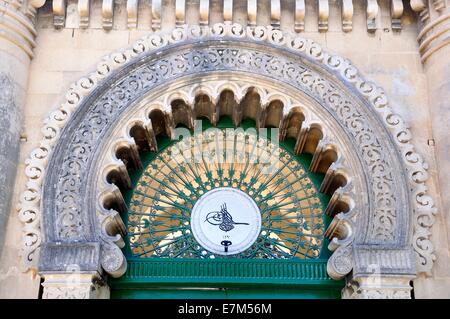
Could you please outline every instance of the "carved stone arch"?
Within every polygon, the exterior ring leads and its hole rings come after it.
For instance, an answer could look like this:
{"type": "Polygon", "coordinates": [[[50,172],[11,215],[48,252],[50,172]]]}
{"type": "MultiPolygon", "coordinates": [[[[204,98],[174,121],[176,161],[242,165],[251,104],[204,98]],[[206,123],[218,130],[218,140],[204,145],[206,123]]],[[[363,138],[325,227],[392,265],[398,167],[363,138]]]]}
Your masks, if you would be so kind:
{"type": "MultiPolygon", "coordinates": [[[[327,53],[312,41],[268,27],[245,28],[236,24],[218,24],[211,27],[179,27],[171,33],[152,34],[140,40],[130,49],[109,55],[99,64],[96,71],[74,84],[67,94],[67,101],[51,114],[43,130],[44,137],[39,148],[32,152],[26,170],[29,180],[20,202],[20,216],[24,224],[24,261],[27,267],[38,267],[41,274],[63,273],[68,264],[77,264],[83,272],[105,272],[118,277],[126,270],[126,261],[120,249],[124,232],[118,213],[120,206],[99,206],[98,194],[121,202],[119,192],[99,168],[98,164],[107,159],[102,151],[111,150],[118,140],[110,139],[121,129],[116,123],[140,120],[142,137],[146,136],[148,144],[156,150],[154,135],[162,133],[172,136],[174,124],[172,106],[162,101],[156,109],[150,101],[163,94],[165,84],[181,89],[197,79],[210,77],[211,82],[219,80],[248,82],[244,93],[227,86],[233,93],[238,113],[232,117],[237,124],[244,114],[237,101],[244,101],[250,91],[259,97],[260,110],[252,115],[261,126],[260,116],[273,94],[286,93],[295,103],[280,100],[283,104],[282,129],[287,129],[293,114],[302,114],[303,121],[297,129],[298,152],[303,150],[302,141],[314,140],[314,147],[307,149],[317,157],[317,169],[322,161],[317,149],[323,149],[322,157],[329,158],[330,151],[338,149],[327,171],[325,180],[336,188],[327,210],[336,214],[327,232],[332,240],[329,248],[334,251],[329,263],[329,275],[339,279],[352,271],[352,291],[369,291],[399,290],[398,296],[409,296],[409,282],[417,272],[430,272],[434,255],[427,228],[431,227],[435,210],[433,201],[426,192],[426,166],[411,144],[411,134],[401,119],[390,110],[384,90],[365,80],[347,60],[327,53]],[[373,274],[373,266],[383,278],[395,278],[396,286],[372,287],[362,280],[373,274]],[[255,87],[249,84],[256,79],[264,85],[255,87]],[[336,185],[336,176],[346,181],[336,185]],[[98,181],[102,182],[103,191],[98,192],[98,181]]],[[[133,159],[138,142],[128,130],[123,158],[109,153],[110,168],[125,176],[124,162],[133,159]]],[[[210,105],[215,104],[223,91],[211,87],[200,91],[208,97],[210,105]]],[[[192,94],[183,100],[193,115],[195,98],[192,94]]],[[[211,107],[211,118],[217,112],[211,107]]]]}

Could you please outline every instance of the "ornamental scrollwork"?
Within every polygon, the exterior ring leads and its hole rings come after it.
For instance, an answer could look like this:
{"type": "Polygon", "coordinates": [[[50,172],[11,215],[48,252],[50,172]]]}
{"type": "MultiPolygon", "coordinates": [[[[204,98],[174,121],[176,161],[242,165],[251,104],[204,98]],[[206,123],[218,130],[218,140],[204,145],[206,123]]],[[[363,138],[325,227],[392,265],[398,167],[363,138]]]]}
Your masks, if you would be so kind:
{"type": "MultiPolygon", "coordinates": [[[[422,157],[416,153],[411,143],[411,133],[403,121],[393,113],[383,90],[362,77],[354,66],[346,59],[327,53],[315,42],[269,27],[246,28],[237,24],[217,24],[211,27],[186,26],[169,33],[151,34],[136,42],[132,48],[109,55],[100,62],[96,71],[72,85],[63,104],[51,114],[42,130],[44,136],[39,147],[33,151],[26,163],[27,187],[20,200],[19,212],[24,223],[24,241],[32,244],[23,246],[23,258],[27,267],[35,266],[39,240],[31,240],[44,232],[47,240],[71,242],[88,238],[95,240],[97,235],[93,234],[85,204],[89,169],[96,150],[110,127],[123,111],[137,99],[163,83],[184,77],[221,71],[250,72],[266,78],[276,79],[289,86],[297,88],[328,109],[358,146],[360,158],[370,181],[369,195],[371,199],[366,234],[358,234],[359,239],[369,244],[400,244],[408,242],[407,214],[415,214],[411,219],[414,224],[413,246],[417,254],[419,271],[430,272],[434,258],[429,232],[435,212],[433,200],[427,193],[425,182],[428,176],[422,157]],[[43,211],[46,217],[45,229],[40,230],[38,221],[43,211]],[[60,163],[54,171],[46,171],[49,160],[60,163]],[[380,123],[370,117],[373,109],[379,114],[380,123]],[[67,145],[60,146],[62,130],[67,145]],[[284,49],[283,54],[265,48],[284,49]],[[345,92],[350,84],[355,94],[345,92]],[[177,46],[177,50],[163,50],[169,47],[177,46]],[[83,117],[77,110],[84,106],[83,117]],[[47,201],[41,204],[42,195],[47,201]],[[56,185],[53,189],[44,185],[56,185]],[[125,76],[120,71],[127,70],[125,76]]],[[[114,240],[101,236],[109,244],[114,240]]]]}

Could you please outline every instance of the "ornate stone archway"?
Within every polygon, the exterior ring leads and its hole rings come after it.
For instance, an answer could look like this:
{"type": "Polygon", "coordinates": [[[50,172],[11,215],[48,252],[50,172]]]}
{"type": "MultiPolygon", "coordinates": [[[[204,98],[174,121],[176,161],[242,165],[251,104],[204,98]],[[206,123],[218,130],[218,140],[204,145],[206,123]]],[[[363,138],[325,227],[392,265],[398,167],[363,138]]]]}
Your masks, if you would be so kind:
{"type": "MultiPolygon", "coordinates": [[[[119,277],[126,269],[126,261],[120,249],[120,219],[115,212],[101,207],[97,198],[106,191],[99,186],[104,166],[120,170],[123,164],[109,152],[118,140],[127,139],[131,149],[134,141],[122,131],[141,112],[140,118],[149,121],[148,112],[158,106],[169,119],[174,116],[169,106],[170,94],[181,91],[191,83],[203,90],[216,80],[242,84],[257,77],[268,96],[282,92],[286,95],[281,123],[289,121],[290,110],[297,104],[309,110],[329,132],[340,151],[342,164],[352,172],[348,184],[336,191],[331,203],[347,199],[348,211],[336,215],[327,233],[333,241],[330,247],[334,252],[329,262],[328,274],[336,278],[348,275],[349,286],[344,293],[345,297],[373,296],[409,297],[410,283],[418,271],[426,272],[431,269],[433,256],[427,228],[431,226],[434,212],[433,201],[426,193],[427,172],[421,158],[410,143],[411,135],[402,120],[391,111],[383,90],[362,78],[350,62],[340,57],[326,53],[314,42],[267,27],[244,28],[240,25],[218,24],[211,27],[179,27],[169,34],[153,34],[139,41],[130,49],[113,54],[100,63],[95,72],[77,82],[67,93],[67,101],[51,115],[43,131],[45,136],[40,146],[32,154],[27,166],[28,184],[21,200],[20,216],[25,225],[24,261],[30,267],[36,266],[45,279],[45,294],[49,296],[56,291],[70,294],[60,279],[69,273],[68,266],[77,265],[76,271],[89,279],[79,286],[89,297],[92,293],[92,278],[98,278],[104,272],[119,277]],[[148,103],[162,96],[159,104],[148,103]],[[374,271],[379,280],[373,282],[374,271]]],[[[186,95],[185,102],[189,106],[196,94],[194,85],[186,95]]],[[[222,91],[211,84],[210,97],[213,101],[222,91]]],[[[311,125],[303,125],[297,138],[304,137],[311,125]]],[[[269,97],[260,107],[263,111],[271,101],[269,97]]],[[[332,176],[335,166],[330,166],[328,174],[332,176]]],[[[151,121],[146,125],[151,135],[151,121]]],[[[236,89],[235,96],[244,95],[236,89]]]]}

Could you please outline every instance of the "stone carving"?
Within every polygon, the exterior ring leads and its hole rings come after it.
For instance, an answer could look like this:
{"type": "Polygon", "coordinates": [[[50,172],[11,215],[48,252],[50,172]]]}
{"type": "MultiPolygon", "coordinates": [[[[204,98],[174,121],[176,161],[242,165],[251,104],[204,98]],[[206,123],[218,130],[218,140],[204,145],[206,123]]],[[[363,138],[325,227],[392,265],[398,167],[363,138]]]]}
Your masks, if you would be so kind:
{"type": "Polygon", "coordinates": [[[289,74],[289,67],[293,67],[292,61],[282,59],[244,49],[203,49],[182,51],[177,55],[158,60],[132,73],[113,89],[109,94],[102,97],[94,104],[95,108],[89,115],[89,119],[78,127],[78,133],[72,141],[73,149],[69,148],[61,164],[65,177],[57,180],[55,204],[56,220],[62,219],[58,224],[56,240],[79,240],[85,236],[82,219],[83,194],[80,188],[91,153],[92,145],[104,132],[106,123],[111,122],[111,116],[127,105],[132,100],[141,95],[143,91],[162,81],[167,81],[179,74],[193,74],[211,70],[224,70],[231,67],[243,71],[251,72],[256,66],[260,73],[268,75],[273,72],[281,76],[284,72],[286,79],[299,88],[303,87],[331,108],[336,114],[353,137],[359,140],[363,158],[369,168],[367,173],[374,182],[370,190],[379,201],[374,207],[372,229],[365,240],[374,241],[394,242],[399,235],[395,231],[398,226],[397,213],[400,199],[392,190],[397,188],[392,180],[392,170],[389,166],[382,144],[377,140],[370,126],[359,119],[364,117],[333,85],[311,70],[305,69],[289,74]],[[152,74],[151,69],[164,70],[157,78],[152,74]],[[385,186],[380,188],[378,183],[385,186]],[[346,110],[341,108],[347,106],[346,110]]]}
{"type": "Polygon", "coordinates": [[[397,250],[385,249],[370,247],[360,247],[360,249],[355,250],[353,256],[357,263],[354,264],[354,272],[365,275],[370,274],[375,270],[379,273],[384,273],[388,270],[394,270],[398,274],[407,274],[411,264],[415,260],[414,251],[406,248],[397,250]]]}
{"type": "Polygon", "coordinates": [[[404,7],[403,6],[403,1],[401,0],[391,0],[391,13],[392,29],[395,30],[400,30],[402,27],[401,18],[403,14],[404,7]]]}
{"type": "Polygon", "coordinates": [[[104,249],[102,253],[101,262],[103,269],[113,277],[120,277],[126,272],[127,266],[126,260],[122,252],[118,246],[114,245],[108,245],[108,249],[104,249]]]}
{"type": "MultiPolygon", "coordinates": [[[[85,166],[96,140],[102,137],[104,126],[111,122],[111,116],[143,90],[149,90],[153,84],[165,81],[179,74],[193,74],[207,70],[232,69],[246,70],[276,77],[312,94],[339,116],[348,133],[361,145],[361,159],[368,167],[367,172],[372,175],[371,192],[374,200],[366,235],[358,234],[365,243],[407,243],[407,218],[403,213],[409,202],[401,174],[394,179],[394,175],[406,173],[413,191],[411,203],[418,214],[411,220],[416,221],[414,235],[431,227],[434,210],[434,203],[427,193],[425,182],[428,176],[422,159],[410,144],[411,134],[401,119],[391,112],[384,92],[372,83],[365,81],[347,60],[324,52],[316,43],[267,27],[245,28],[236,24],[218,24],[211,27],[192,27],[178,28],[171,33],[150,35],[137,42],[132,48],[109,56],[99,64],[95,72],[77,82],[68,92],[66,102],[50,116],[43,130],[44,138],[39,148],[34,151],[27,163],[26,171],[29,181],[21,199],[20,214],[29,217],[24,219],[32,236],[40,236],[36,222],[40,217],[40,197],[50,195],[53,191],[46,187],[41,195],[45,167],[53,148],[63,161],[56,175],[63,173],[64,178],[59,180],[55,194],[56,207],[42,206],[46,212],[46,239],[72,241],[95,235],[89,232],[88,216],[83,216],[75,207],[81,208],[84,195],[77,192],[86,174],[85,166]],[[305,64],[314,63],[334,73],[350,85],[373,107],[392,134],[379,139],[365,120],[364,110],[355,108],[355,103],[340,94],[339,84],[330,82],[311,70],[290,60],[238,46],[225,49],[210,47],[183,50],[143,65],[121,80],[108,94],[96,98],[84,123],[80,122],[76,130],[67,153],[57,147],[61,130],[76,109],[89,98],[91,92],[100,85],[103,79],[134,58],[149,56],[150,52],[170,44],[180,44],[189,39],[189,41],[213,39],[224,39],[238,42],[243,39],[253,42],[283,48],[304,59],[305,64]],[[401,152],[405,169],[395,167],[397,151],[388,152],[391,138],[401,152]],[[385,156],[391,156],[392,162],[387,162],[385,156]]],[[[432,246],[428,235],[422,235],[414,246],[417,254],[420,258],[419,271],[430,271],[432,264],[432,246]]],[[[38,243],[24,249],[24,255],[27,265],[32,266],[38,243]]],[[[117,262],[108,269],[109,258],[105,258],[104,266],[113,273],[124,266],[117,262]]],[[[101,235],[105,248],[117,241],[115,235],[110,238],[101,235]]],[[[405,213],[410,215],[413,210],[408,208],[405,213]]],[[[51,183],[51,173],[45,183],[51,183]]]]}
{"type": "MultiPolygon", "coordinates": [[[[431,6],[431,3],[426,6],[422,6],[420,3],[414,8],[419,14],[421,19],[422,25],[417,39],[419,43],[419,51],[421,55],[422,64],[426,62],[430,56],[449,45],[448,33],[450,29],[450,6],[431,6]]],[[[435,0],[434,4],[438,3],[435,0]]]]}
{"type": "Polygon", "coordinates": [[[31,58],[33,57],[33,49],[36,45],[35,41],[36,33],[34,24],[36,9],[43,5],[45,1],[41,0],[28,1],[16,0],[0,0],[0,16],[2,20],[0,27],[0,38],[4,39],[16,45],[21,49],[31,58]]]}
{"type": "Polygon", "coordinates": [[[90,13],[90,0],[79,0],[78,2],[78,6],[79,22],[80,28],[87,28],[89,27],[90,13]]]}
{"type": "Polygon", "coordinates": [[[338,280],[342,279],[349,273],[350,273],[353,268],[354,260],[353,261],[352,246],[340,246],[334,251],[333,255],[329,258],[327,266],[327,271],[331,278],[338,280]]]}
{"type": "Polygon", "coordinates": [[[438,11],[443,11],[447,6],[447,4],[446,0],[433,0],[433,5],[435,10],[438,11]]]}
{"type": "Polygon", "coordinates": [[[69,287],[61,286],[53,286],[45,287],[44,292],[42,298],[45,299],[93,299],[91,293],[91,287],[89,286],[86,287],[82,286],[67,286],[69,287]]]}
{"type": "Polygon", "coordinates": [[[135,28],[137,27],[138,17],[138,0],[127,0],[127,22],[128,28],[135,28]]]}
{"type": "Polygon", "coordinates": [[[65,25],[66,11],[66,4],[65,0],[53,0],[52,4],[53,16],[53,21],[55,28],[63,28],[65,25]]]}
{"type": "MultiPolygon", "coordinates": [[[[288,6],[295,2],[295,9],[287,13],[294,16],[294,29],[297,33],[302,30],[301,24],[303,23],[306,14],[312,19],[316,19],[319,30],[324,32],[328,30],[329,6],[342,8],[341,15],[343,30],[348,33],[352,30],[353,0],[341,0],[337,1],[321,0],[311,0],[311,3],[318,3],[313,10],[305,11],[305,0],[269,0],[270,7],[271,25],[276,28],[280,27],[281,9],[288,6]]],[[[401,18],[403,14],[403,8],[399,10],[402,0],[379,1],[375,0],[358,0],[367,2],[367,31],[372,32],[377,28],[375,19],[380,9],[387,13],[391,12],[393,30],[401,28],[401,18]]],[[[174,0],[175,6],[162,6],[161,0],[151,0],[152,12],[152,23],[151,30],[155,31],[160,29],[162,13],[176,16],[176,25],[180,26],[184,24],[186,12],[186,0],[174,0]]],[[[230,0],[223,0],[223,22],[232,22],[233,10],[238,10],[241,15],[248,15],[244,23],[250,26],[256,26],[257,14],[257,0],[230,0]]],[[[134,0],[131,5],[128,1],[118,2],[112,7],[110,0],[101,0],[106,11],[102,9],[102,19],[106,14],[108,22],[105,29],[109,29],[111,10],[121,11],[126,4],[127,10],[131,6],[136,7],[139,1],[143,2],[147,0],[134,0]]],[[[209,15],[214,14],[214,8],[210,7],[209,0],[196,0],[196,8],[200,25],[209,25],[209,15]]],[[[58,28],[64,27],[67,1],[63,0],[54,0],[53,4],[54,26],[58,28]]],[[[419,12],[425,9],[425,0],[410,0],[405,2],[410,4],[414,11],[419,12]]],[[[442,13],[446,7],[445,0],[430,0],[430,6],[442,13]]],[[[80,27],[86,27],[86,21],[80,21],[80,27]]],[[[129,28],[136,28],[134,21],[129,24],[129,28]]],[[[87,3],[86,0],[80,0],[85,7],[87,3]]],[[[147,28],[143,23],[139,28],[147,28]]],[[[45,0],[38,0],[45,3],[45,0]]]]}
{"type": "Polygon", "coordinates": [[[79,274],[77,265],[68,265],[68,274],[52,275],[45,276],[45,280],[43,284],[43,292],[42,299],[90,299],[109,298],[109,290],[107,286],[94,275],[88,274],[79,274]]]}
{"type": "MultiPolygon", "coordinates": [[[[295,138],[296,134],[292,133],[294,122],[289,120],[293,112],[299,112],[304,120],[300,123],[301,127],[312,126],[320,130],[321,139],[314,153],[310,168],[314,172],[318,171],[319,167],[323,167],[323,154],[331,150],[338,152],[338,145],[349,143],[341,140],[336,141],[334,132],[326,125],[327,115],[318,110],[316,106],[297,99],[287,92],[281,93],[283,88],[268,87],[266,83],[261,79],[256,86],[254,80],[233,73],[232,81],[227,73],[211,77],[205,75],[200,78],[190,80],[188,84],[180,85],[171,84],[170,88],[166,89],[160,94],[154,94],[150,102],[138,104],[128,108],[122,115],[120,120],[108,135],[102,154],[113,154],[113,156],[103,156],[97,165],[96,171],[100,172],[99,177],[94,187],[99,208],[105,215],[109,211],[103,208],[105,199],[122,201],[122,198],[117,198],[114,194],[117,190],[113,183],[107,181],[103,176],[109,176],[115,172],[120,172],[120,180],[129,180],[127,168],[115,150],[122,148],[133,150],[137,143],[129,133],[137,126],[141,126],[155,110],[160,110],[168,120],[169,136],[173,136],[178,123],[194,123],[195,103],[197,96],[206,96],[212,103],[209,109],[203,112],[213,123],[226,109],[232,116],[233,122],[239,125],[242,116],[236,115],[245,112],[255,114],[254,120],[261,128],[267,120],[273,123],[284,123],[280,128],[280,135],[283,139],[288,135],[295,138]],[[235,104],[233,109],[224,108],[224,102],[222,97],[224,92],[232,93],[235,104]],[[245,102],[251,92],[257,92],[259,99],[259,103],[250,105],[245,102]],[[275,102],[282,107],[282,113],[274,118],[269,109],[275,102]],[[185,112],[180,116],[179,109],[174,107],[178,101],[183,101],[185,112]],[[297,109],[302,104],[301,110],[297,109]]],[[[349,243],[352,241],[353,228],[350,222],[341,222],[346,214],[339,214],[334,217],[340,220],[332,223],[334,231],[327,231],[329,239],[336,237],[336,233],[340,233],[340,240],[336,241],[336,248],[345,241],[349,243]]],[[[355,188],[351,185],[340,189],[342,196],[353,197],[355,202],[362,203],[352,195],[358,193],[367,193],[355,178],[355,188]]],[[[148,125],[146,144],[155,139],[155,131],[148,125]]],[[[306,148],[312,151],[313,143],[309,142],[299,152],[306,148]]],[[[344,160],[342,157],[337,157],[342,168],[344,160]]],[[[358,168],[351,167],[347,171],[357,172],[358,168]]],[[[136,149],[132,157],[140,158],[136,149]]],[[[126,206],[123,201],[115,206],[126,206]]],[[[159,123],[151,121],[151,125],[159,123]]],[[[330,177],[331,184],[334,178],[330,177]]]]}

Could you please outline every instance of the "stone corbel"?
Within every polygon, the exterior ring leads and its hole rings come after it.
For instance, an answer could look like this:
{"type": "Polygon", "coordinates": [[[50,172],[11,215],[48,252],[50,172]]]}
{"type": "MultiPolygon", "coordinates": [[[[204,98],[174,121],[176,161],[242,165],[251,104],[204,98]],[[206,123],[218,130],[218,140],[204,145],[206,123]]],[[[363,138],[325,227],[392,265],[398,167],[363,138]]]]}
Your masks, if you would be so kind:
{"type": "Polygon", "coordinates": [[[224,0],[223,5],[223,18],[224,22],[232,22],[233,20],[233,0],[224,0]]]}
{"type": "Polygon", "coordinates": [[[426,7],[424,0],[410,0],[410,5],[412,9],[416,12],[419,12],[425,9],[426,7]]]}
{"type": "Polygon", "coordinates": [[[60,29],[58,28],[62,28],[65,26],[66,10],[66,1],[64,0],[54,0],[52,1],[53,19],[53,23],[55,28],[60,29]]]}
{"type": "Polygon", "coordinates": [[[327,151],[335,151],[337,154],[337,148],[334,142],[332,142],[329,138],[325,138],[321,140],[320,140],[313,155],[313,157],[311,161],[310,168],[309,168],[311,172],[317,172],[318,168],[320,164],[323,159],[324,153],[325,155],[327,151]]]}
{"type": "Polygon", "coordinates": [[[200,0],[199,12],[200,14],[199,24],[202,26],[205,26],[209,24],[209,0],[200,0]]]}
{"type": "Polygon", "coordinates": [[[353,0],[342,0],[342,29],[344,32],[348,32],[352,30],[352,22],[354,10],[353,9],[353,0]]]}
{"type": "Polygon", "coordinates": [[[153,31],[159,30],[161,27],[161,0],[152,0],[152,20],[151,22],[153,31]]]}
{"type": "Polygon", "coordinates": [[[127,24],[128,28],[135,28],[137,27],[138,13],[138,0],[127,0],[127,24]]]}
{"type": "Polygon", "coordinates": [[[114,5],[114,0],[103,0],[102,5],[102,25],[103,29],[107,30],[111,30],[113,26],[114,5]]]}
{"type": "Polygon", "coordinates": [[[333,219],[325,234],[330,240],[328,247],[329,250],[333,252],[327,263],[327,272],[331,278],[338,280],[342,279],[352,271],[354,267],[353,248],[352,244],[353,240],[353,224],[346,214],[342,213],[338,213],[333,219]]]}
{"type": "MultiPolygon", "coordinates": [[[[338,159],[329,166],[326,172],[322,182],[320,186],[320,192],[329,194],[331,195],[332,188],[334,183],[342,184],[335,179],[343,179],[347,180],[344,186],[340,186],[335,190],[332,198],[336,196],[340,191],[344,192],[348,192],[352,190],[351,175],[347,171],[347,170],[343,164],[343,158],[338,156],[338,159]]],[[[331,208],[332,200],[330,200],[327,207],[331,208]]],[[[344,193],[340,194],[344,196],[344,193]]]]}
{"type": "Polygon", "coordinates": [[[404,8],[402,0],[391,0],[391,19],[392,29],[395,30],[401,30],[402,26],[401,19],[403,14],[404,8]]]}
{"type": "Polygon", "coordinates": [[[271,0],[270,10],[271,16],[271,26],[278,29],[280,28],[281,12],[281,5],[280,0],[271,0]]]}
{"type": "Polygon", "coordinates": [[[175,18],[176,24],[177,26],[184,25],[185,23],[186,5],[186,0],[176,0],[175,5],[175,18]]]}
{"type": "Polygon", "coordinates": [[[248,0],[247,3],[247,12],[248,26],[256,26],[257,20],[257,0],[248,0]]]}
{"type": "Polygon", "coordinates": [[[379,6],[377,2],[377,0],[367,0],[366,16],[367,24],[367,31],[370,32],[374,32],[377,28],[377,24],[376,19],[378,15],[379,11],[379,6]]]}
{"type": "Polygon", "coordinates": [[[318,27],[319,31],[327,31],[328,29],[329,8],[329,1],[327,0],[318,0],[318,27]]]}
{"type": "MultiPolygon", "coordinates": [[[[354,206],[354,202],[352,199],[351,191],[352,185],[350,181],[345,186],[337,188],[332,195],[330,200],[324,212],[329,216],[333,217],[337,212],[342,212],[342,204],[349,207],[348,208],[350,212],[354,206]]],[[[321,193],[323,188],[327,193],[328,192],[330,183],[334,178],[336,174],[335,171],[343,171],[342,165],[334,163],[330,166],[336,166],[329,169],[326,174],[326,181],[325,178],[321,185],[321,193]]],[[[347,214],[351,214],[349,211],[347,214]]]]}
{"type": "Polygon", "coordinates": [[[341,280],[352,271],[354,262],[352,251],[352,245],[348,245],[346,246],[340,246],[334,251],[332,255],[329,259],[327,263],[327,272],[330,277],[335,280],[341,280]]]}
{"type": "Polygon", "coordinates": [[[127,263],[126,259],[121,250],[116,244],[111,244],[103,248],[101,259],[101,264],[103,269],[110,275],[114,278],[121,277],[126,271],[127,267],[127,263]]]}
{"type": "Polygon", "coordinates": [[[305,12],[306,14],[305,7],[305,0],[296,0],[295,5],[295,9],[294,28],[296,32],[299,32],[304,31],[305,23],[305,12]]]}
{"type": "Polygon", "coordinates": [[[78,2],[79,24],[80,28],[87,28],[89,27],[90,13],[90,0],[78,0],[78,2]]]}

